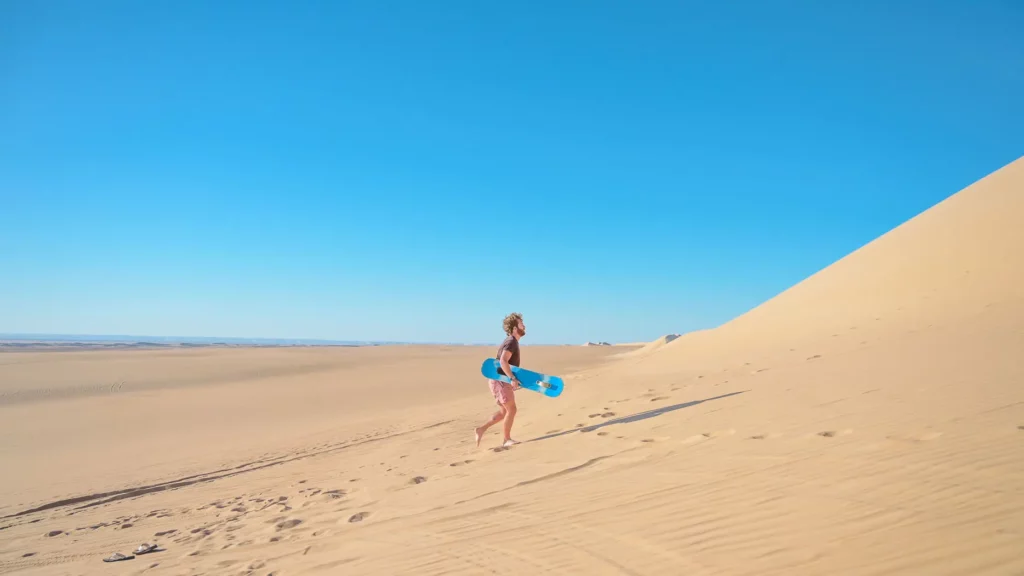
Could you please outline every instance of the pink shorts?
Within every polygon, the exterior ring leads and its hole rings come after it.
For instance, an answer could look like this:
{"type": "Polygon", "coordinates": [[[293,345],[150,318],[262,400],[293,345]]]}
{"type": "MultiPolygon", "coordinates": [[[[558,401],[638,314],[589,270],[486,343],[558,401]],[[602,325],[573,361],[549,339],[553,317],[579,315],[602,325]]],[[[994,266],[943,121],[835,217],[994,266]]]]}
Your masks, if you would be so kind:
{"type": "Polygon", "coordinates": [[[504,405],[510,401],[514,402],[514,390],[511,384],[492,379],[488,379],[490,389],[494,397],[499,405],[504,405]]]}

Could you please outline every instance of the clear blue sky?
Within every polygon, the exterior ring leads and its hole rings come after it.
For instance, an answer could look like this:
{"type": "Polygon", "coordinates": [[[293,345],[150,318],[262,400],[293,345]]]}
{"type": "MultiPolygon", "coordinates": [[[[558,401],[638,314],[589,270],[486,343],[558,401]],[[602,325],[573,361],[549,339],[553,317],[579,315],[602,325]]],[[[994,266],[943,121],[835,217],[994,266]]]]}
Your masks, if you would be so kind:
{"type": "Polygon", "coordinates": [[[641,340],[720,324],[758,304],[1024,153],[1024,5],[1013,0],[945,2],[707,2],[241,1],[54,2],[0,2],[0,332],[495,342],[505,312],[522,311],[533,343],[641,340]]]}

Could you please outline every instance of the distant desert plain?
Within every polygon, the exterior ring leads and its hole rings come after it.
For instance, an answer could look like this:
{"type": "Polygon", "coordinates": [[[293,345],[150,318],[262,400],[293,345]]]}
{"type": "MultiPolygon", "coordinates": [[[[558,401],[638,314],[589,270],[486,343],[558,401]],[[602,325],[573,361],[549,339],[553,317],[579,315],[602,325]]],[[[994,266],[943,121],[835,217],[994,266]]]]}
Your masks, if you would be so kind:
{"type": "Polygon", "coordinates": [[[490,346],[229,347],[92,349],[5,348],[0,354],[0,574],[307,574],[946,575],[1024,575],[1024,158],[998,170],[765,303],[717,328],[625,346],[534,346],[523,340],[523,366],[565,377],[565,393],[554,399],[521,389],[514,435],[522,444],[501,450],[499,425],[476,447],[472,430],[495,409],[479,364],[496,351],[490,346]],[[116,552],[130,556],[144,542],[158,549],[114,564],[102,561],[116,552]]]}

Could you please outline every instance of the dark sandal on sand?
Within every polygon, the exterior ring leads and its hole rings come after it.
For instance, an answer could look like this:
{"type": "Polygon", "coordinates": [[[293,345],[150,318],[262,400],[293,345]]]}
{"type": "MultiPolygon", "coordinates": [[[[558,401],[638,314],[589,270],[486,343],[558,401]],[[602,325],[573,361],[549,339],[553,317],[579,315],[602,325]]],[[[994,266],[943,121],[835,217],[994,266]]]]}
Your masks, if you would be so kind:
{"type": "Polygon", "coordinates": [[[105,562],[115,562],[127,560],[134,559],[134,555],[129,555],[127,556],[121,553],[117,552],[108,557],[102,560],[105,562]]]}

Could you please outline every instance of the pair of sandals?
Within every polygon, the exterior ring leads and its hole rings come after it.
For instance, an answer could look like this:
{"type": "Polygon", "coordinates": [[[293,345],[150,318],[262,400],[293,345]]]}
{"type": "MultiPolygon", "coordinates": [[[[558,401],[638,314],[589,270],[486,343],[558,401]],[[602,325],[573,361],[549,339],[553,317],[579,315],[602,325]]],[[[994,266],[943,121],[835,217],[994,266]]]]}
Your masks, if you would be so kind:
{"type": "Polygon", "coordinates": [[[131,555],[127,555],[117,552],[108,557],[103,559],[104,562],[115,562],[133,559],[138,555],[141,555],[159,551],[159,546],[155,544],[142,543],[131,555]]]}

